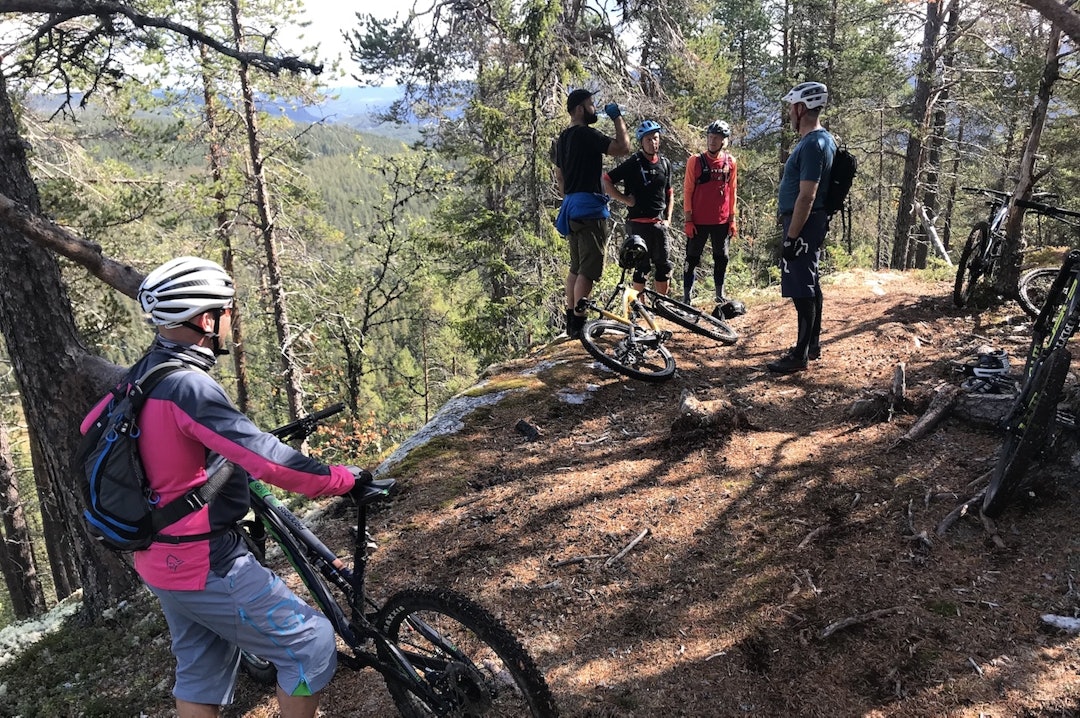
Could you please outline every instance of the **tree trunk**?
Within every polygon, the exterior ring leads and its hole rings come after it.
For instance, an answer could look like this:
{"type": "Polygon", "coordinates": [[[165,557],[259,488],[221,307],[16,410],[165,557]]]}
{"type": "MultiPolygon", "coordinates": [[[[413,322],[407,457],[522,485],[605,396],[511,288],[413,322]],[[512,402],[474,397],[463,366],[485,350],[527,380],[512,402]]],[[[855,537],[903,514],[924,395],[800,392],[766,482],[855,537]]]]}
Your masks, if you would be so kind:
{"type": "MultiPolygon", "coordinates": [[[[270,292],[278,341],[290,417],[294,421],[303,413],[303,394],[300,372],[295,356],[292,333],[289,326],[283,278],[277,248],[276,228],[265,176],[254,94],[250,82],[248,65],[241,63],[239,73],[243,99],[245,121],[259,221],[258,229],[262,237],[267,265],[270,292]]],[[[230,4],[234,37],[238,50],[242,49],[242,31],[240,21],[238,0],[233,0],[230,4]]]]}
{"type": "MultiPolygon", "coordinates": [[[[228,209],[225,185],[225,169],[226,157],[220,139],[218,124],[218,112],[212,78],[209,73],[209,49],[204,45],[200,45],[199,52],[203,70],[202,77],[204,100],[204,113],[207,123],[210,168],[214,184],[214,199],[217,209],[216,233],[222,244],[222,264],[227,273],[232,277],[236,276],[235,268],[232,225],[228,209]]],[[[247,413],[249,403],[246,353],[243,341],[243,325],[241,308],[236,303],[232,313],[232,355],[234,370],[236,374],[236,388],[235,397],[237,406],[241,412],[247,413]]]]}
{"type": "MultiPolygon", "coordinates": [[[[91,613],[100,610],[135,585],[132,575],[120,562],[96,547],[83,530],[69,461],[77,447],[81,420],[85,411],[101,396],[120,368],[88,353],[77,334],[70,303],[61,279],[57,259],[47,250],[31,242],[11,224],[0,224],[0,326],[11,361],[27,423],[36,482],[39,488],[46,544],[59,598],[67,596],[74,588],[72,577],[78,575],[84,590],[84,603],[91,613]]],[[[41,212],[37,189],[30,175],[25,141],[21,138],[4,78],[0,74],[0,192],[35,213],[41,212]]]]}
{"type": "MultiPolygon", "coordinates": [[[[1032,112],[1026,140],[1019,167],[1019,180],[1010,203],[1014,202],[1017,197],[1030,198],[1034,183],[1034,166],[1041,139],[1054,84],[1060,77],[1060,53],[1061,29],[1055,25],[1051,30],[1046,51],[1044,67],[1032,112]]],[[[1022,261],[1022,225],[1024,213],[1013,205],[1005,226],[1006,239],[1003,255],[995,286],[996,291],[1003,296],[1012,296],[1016,294],[1022,261]]]]}
{"type": "Polygon", "coordinates": [[[917,73],[916,86],[909,115],[912,126],[908,139],[899,202],[891,264],[894,269],[906,269],[910,267],[913,254],[910,239],[911,230],[916,220],[914,211],[919,187],[919,180],[923,167],[923,145],[927,132],[931,93],[934,82],[936,46],[942,22],[941,3],[936,0],[928,0],[926,7],[926,20],[920,60],[917,73]]]}
{"type": "Polygon", "coordinates": [[[38,577],[32,542],[15,477],[6,427],[0,424],[0,515],[2,519],[2,530],[0,534],[0,564],[15,616],[21,619],[39,615],[47,610],[44,593],[38,577]]]}

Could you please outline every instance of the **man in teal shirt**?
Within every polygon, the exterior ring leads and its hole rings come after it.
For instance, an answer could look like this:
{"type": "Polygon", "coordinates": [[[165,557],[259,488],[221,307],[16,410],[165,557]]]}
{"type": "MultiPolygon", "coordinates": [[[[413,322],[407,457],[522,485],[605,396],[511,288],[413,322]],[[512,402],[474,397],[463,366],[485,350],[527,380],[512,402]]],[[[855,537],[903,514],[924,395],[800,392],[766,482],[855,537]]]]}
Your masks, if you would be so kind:
{"type": "Polygon", "coordinates": [[[806,370],[809,359],[819,359],[822,304],[819,271],[820,254],[829,226],[829,214],[824,210],[826,194],[818,189],[828,187],[836,145],[835,138],[820,125],[819,116],[828,99],[828,90],[823,83],[805,82],[796,86],[781,99],[789,105],[789,119],[792,127],[801,137],[786,162],[778,193],[778,206],[784,237],[780,262],[782,296],[791,298],[796,309],[798,331],[796,344],[774,361],[767,363],[767,368],[774,373],[786,374],[806,370]]]}

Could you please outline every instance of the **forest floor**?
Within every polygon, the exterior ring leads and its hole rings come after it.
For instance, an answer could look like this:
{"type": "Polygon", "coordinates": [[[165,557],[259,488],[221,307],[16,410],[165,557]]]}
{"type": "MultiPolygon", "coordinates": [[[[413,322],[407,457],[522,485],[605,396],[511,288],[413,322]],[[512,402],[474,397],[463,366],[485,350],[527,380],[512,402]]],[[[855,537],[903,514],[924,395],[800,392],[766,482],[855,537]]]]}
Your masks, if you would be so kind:
{"type": "MultiPolygon", "coordinates": [[[[948,417],[920,442],[897,443],[925,408],[934,386],[961,381],[949,366],[984,343],[1008,349],[1017,375],[1029,340],[1027,319],[1013,303],[976,313],[952,307],[949,284],[892,273],[854,272],[828,278],[822,356],[806,372],[778,378],[763,367],[794,339],[794,310],[775,294],[751,299],[749,312],[733,322],[742,335],[738,345],[724,348],[676,328],[671,345],[680,369],[671,382],[652,386],[598,370],[578,342],[554,343],[533,357],[489,370],[482,392],[514,387],[503,400],[467,416],[462,431],[430,442],[394,469],[403,491],[373,518],[372,584],[380,596],[417,582],[450,586],[491,608],[519,635],[547,677],[563,715],[599,718],[670,716],[1080,716],[1080,639],[1041,627],[1041,614],[1075,615],[1080,554],[1075,487],[1060,485],[1025,497],[997,521],[998,542],[977,517],[964,517],[939,536],[935,527],[980,487],[978,480],[992,465],[1000,438],[994,430],[948,417]],[[744,412],[747,422],[731,431],[687,435],[674,430],[684,392],[704,402],[722,400],[744,412]],[[888,390],[898,362],[906,368],[910,411],[876,419],[849,419],[852,402],[888,390]],[[528,442],[514,427],[522,418],[540,429],[540,439],[528,442]],[[646,536],[617,561],[575,558],[615,555],[646,530],[646,536]]],[[[66,632],[15,663],[23,673],[0,670],[0,713],[14,710],[16,694],[42,690],[38,715],[168,715],[172,667],[166,634],[152,602],[142,602],[103,633],[66,632]],[[121,667],[86,656],[88,644],[122,635],[131,647],[121,667]],[[57,694],[88,689],[102,711],[65,709],[57,694]],[[81,664],[62,657],[81,650],[81,664]]],[[[335,717],[395,715],[378,675],[341,669],[325,696],[324,715],[335,717]]],[[[272,696],[243,678],[228,716],[274,716],[272,696]]],[[[348,544],[347,511],[339,501],[318,529],[348,544]]]]}

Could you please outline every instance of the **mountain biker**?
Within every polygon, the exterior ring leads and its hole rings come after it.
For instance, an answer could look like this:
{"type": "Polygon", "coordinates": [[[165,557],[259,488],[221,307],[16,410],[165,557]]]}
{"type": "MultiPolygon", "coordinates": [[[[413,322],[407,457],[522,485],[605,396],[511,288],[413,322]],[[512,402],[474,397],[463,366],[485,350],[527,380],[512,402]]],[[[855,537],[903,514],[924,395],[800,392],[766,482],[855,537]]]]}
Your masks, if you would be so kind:
{"type": "MultiPolygon", "coordinates": [[[[164,504],[205,482],[208,453],[213,451],[239,467],[210,503],[163,530],[163,534],[180,537],[211,533],[212,538],[187,542],[157,542],[133,555],[134,568],[160,602],[172,636],[172,651],[177,661],[174,697],[180,718],[219,716],[221,705],[231,703],[242,648],[276,664],[280,714],[284,717],[310,717],[317,711],[320,690],[329,682],[336,668],[335,634],[329,621],[290,591],[282,581],[257,561],[232,526],[249,511],[247,474],[310,497],[347,494],[355,485],[359,469],[339,465],[330,467],[299,453],[258,428],[232,404],[221,385],[208,374],[220,355],[228,354],[223,338],[229,336],[235,291],[230,276],[215,262],[194,257],[178,257],[156,268],[142,281],[137,299],[158,331],[147,352],[129,371],[122,386],[163,361],[180,360],[188,370],[170,373],[151,391],[140,416],[138,446],[153,496],[164,504]]],[[[111,393],[99,402],[82,423],[84,433],[112,397],[111,393]]]]}
{"type": "Polygon", "coordinates": [[[672,267],[669,256],[669,228],[674,207],[671,179],[671,163],[659,153],[662,125],[652,120],[646,120],[634,131],[641,149],[602,177],[603,190],[612,198],[628,207],[626,237],[637,235],[643,239],[648,248],[648,253],[634,269],[633,286],[639,291],[645,288],[646,274],[654,267],[655,291],[666,296],[668,292],[668,284],[672,267]],[[620,192],[616,183],[623,183],[626,193],[620,192]]]}
{"type": "Polygon", "coordinates": [[[688,159],[684,179],[683,193],[684,213],[684,229],[687,240],[686,261],[683,277],[683,302],[691,302],[697,267],[700,263],[707,241],[711,243],[715,297],[718,304],[726,304],[725,287],[730,241],[736,234],[737,165],[735,159],[727,150],[730,141],[731,129],[727,122],[715,120],[706,129],[707,151],[699,155],[691,155],[688,159]]]}
{"type": "Polygon", "coordinates": [[[782,296],[791,298],[797,313],[797,343],[777,359],[765,364],[771,372],[785,374],[805,370],[809,360],[820,357],[820,342],[822,299],[819,277],[819,257],[829,226],[829,215],[825,210],[825,192],[818,193],[819,186],[828,186],[837,145],[832,135],[820,125],[819,116],[828,99],[828,88],[820,82],[804,82],[795,86],[781,100],[789,104],[789,122],[800,138],[786,161],[778,192],[778,209],[784,234],[780,263],[782,296]]]}
{"type": "Polygon", "coordinates": [[[579,339],[585,320],[583,300],[589,297],[595,282],[602,276],[609,213],[607,197],[602,193],[601,176],[603,169],[603,155],[621,156],[629,153],[630,147],[628,131],[617,102],[609,102],[603,110],[614,122],[616,135],[613,139],[592,127],[598,120],[592,92],[584,89],[576,89],[568,94],[566,108],[571,117],[571,125],[560,134],[553,148],[553,158],[558,189],[564,196],[556,222],[559,233],[569,239],[570,264],[565,283],[567,336],[579,339]]]}

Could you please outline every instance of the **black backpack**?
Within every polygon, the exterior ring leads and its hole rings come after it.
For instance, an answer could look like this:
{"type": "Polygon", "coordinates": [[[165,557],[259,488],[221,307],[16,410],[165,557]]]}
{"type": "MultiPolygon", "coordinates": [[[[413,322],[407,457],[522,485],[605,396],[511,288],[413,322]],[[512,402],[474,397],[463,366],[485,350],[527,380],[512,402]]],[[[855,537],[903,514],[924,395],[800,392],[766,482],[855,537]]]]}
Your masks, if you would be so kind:
{"type": "Polygon", "coordinates": [[[857,172],[857,158],[845,148],[838,148],[834,156],[829,183],[825,199],[824,208],[827,213],[831,215],[843,209],[847,197],[857,172]]]}
{"type": "Polygon", "coordinates": [[[176,543],[204,540],[224,533],[228,529],[183,537],[159,535],[161,530],[202,507],[220,490],[231,474],[231,463],[226,470],[219,471],[204,484],[160,508],[154,506],[137,445],[139,415],[148,395],[159,382],[173,372],[191,368],[179,361],[168,361],[153,366],[134,383],[114,390],[112,399],[83,437],[74,459],[74,466],[79,468],[79,480],[84,508],[83,519],[89,534],[108,548],[117,551],[133,551],[147,548],[154,541],[176,543]]]}
{"type": "MultiPolygon", "coordinates": [[[[699,164],[699,173],[695,183],[702,184],[711,180],[712,171],[705,152],[698,154],[699,164]]],[[[730,168],[730,155],[725,154],[723,167],[730,168]]],[[[730,180],[730,169],[724,176],[730,180]]]]}

